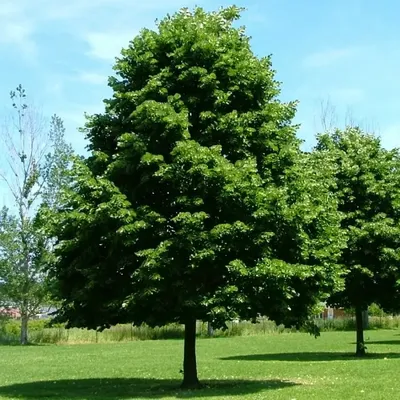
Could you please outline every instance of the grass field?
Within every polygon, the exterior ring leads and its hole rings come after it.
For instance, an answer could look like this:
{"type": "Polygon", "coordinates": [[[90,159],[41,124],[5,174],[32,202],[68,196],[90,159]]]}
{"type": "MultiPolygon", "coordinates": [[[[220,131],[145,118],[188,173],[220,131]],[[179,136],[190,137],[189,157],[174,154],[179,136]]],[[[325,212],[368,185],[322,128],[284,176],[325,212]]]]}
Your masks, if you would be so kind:
{"type": "Polygon", "coordinates": [[[399,398],[398,377],[400,370],[400,330],[384,331],[367,331],[366,336],[370,357],[360,360],[349,355],[354,351],[354,332],[327,332],[317,339],[302,333],[227,338],[203,339],[198,341],[198,366],[200,379],[209,387],[200,391],[188,392],[176,390],[180,383],[183,346],[180,340],[74,345],[52,345],[20,347],[16,346],[0,346],[0,399],[116,400],[167,399],[185,398],[200,399],[247,399],[295,400],[392,399],[399,398]]]}

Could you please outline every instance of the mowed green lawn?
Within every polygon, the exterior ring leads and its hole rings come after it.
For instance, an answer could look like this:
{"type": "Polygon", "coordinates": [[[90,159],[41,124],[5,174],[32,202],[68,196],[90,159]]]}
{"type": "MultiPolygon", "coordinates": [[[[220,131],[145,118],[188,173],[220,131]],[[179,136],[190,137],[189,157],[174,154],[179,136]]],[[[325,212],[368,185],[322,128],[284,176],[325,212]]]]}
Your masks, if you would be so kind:
{"type": "Polygon", "coordinates": [[[350,356],[354,349],[354,336],[353,332],[325,333],[317,339],[305,334],[291,334],[198,340],[198,366],[200,378],[208,387],[200,391],[190,392],[178,390],[182,360],[183,344],[180,340],[61,346],[31,346],[24,348],[16,346],[0,346],[0,399],[31,399],[84,400],[101,399],[105,400],[130,399],[171,399],[182,398],[205,399],[275,399],[280,400],[327,399],[394,399],[399,398],[398,377],[400,373],[400,331],[368,331],[366,335],[370,357],[360,360],[350,356]]]}

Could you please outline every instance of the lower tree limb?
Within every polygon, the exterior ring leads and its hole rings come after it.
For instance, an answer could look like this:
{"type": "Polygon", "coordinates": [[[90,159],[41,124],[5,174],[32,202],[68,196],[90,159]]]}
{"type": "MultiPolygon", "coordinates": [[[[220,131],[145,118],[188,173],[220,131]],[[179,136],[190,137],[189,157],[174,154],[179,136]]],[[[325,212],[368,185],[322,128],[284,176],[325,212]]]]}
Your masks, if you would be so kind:
{"type": "Polygon", "coordinates": [[[196,349],[196,319],[191,319],[185,323],[184,351],[184,357],[183,370],[184,378],[182,383],[181,388],[186,389],[197,389],[201,387],[197,374],[196,349]]]}
{"type": "Polygon", "coordinates": [[[357,357],[361,357],[365,356],[366,352],[365,350],[364,333],[363,311],[363,309],[359,306],[357,306],[356,309],[356,355],[357,357]]]}

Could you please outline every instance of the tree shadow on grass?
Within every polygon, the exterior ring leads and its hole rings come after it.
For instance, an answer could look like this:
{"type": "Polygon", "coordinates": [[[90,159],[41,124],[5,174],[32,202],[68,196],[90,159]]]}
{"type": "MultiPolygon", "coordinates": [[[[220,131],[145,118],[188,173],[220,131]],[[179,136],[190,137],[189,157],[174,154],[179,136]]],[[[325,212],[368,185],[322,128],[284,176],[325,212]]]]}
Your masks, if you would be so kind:
{"type": "Polygon", "coordinates": [[[400,353],[367,353],[365,357],[356,357],[354,353],[328,352],[297,352],[295,353],[278,353],[260,354],[240,355],[221,358],[221,360],[230,361],[273,361],[314,362],[353,360],[387,359],[394,358],[400,358],[400,353]]]}
{"type": "MultiPolygon", "coordinates": [[[[365,341],[365,343],[368,347],[369,344],[374,344],[391,345],[400,345],[400,339],[396,340],[381,340],[375,341],[373,340],[369,341],[365,341]]],[[[351,343],[354,344],[356,343],[351,343]]]]}
{"type": "Polygon", "coordinates": [[[140,398],[161,399],[166,397],[183,398],[204,398],[214,396],[239,396],[298,385],[297,383],[281,380],[215,380],[203,381],[204,388],[193,391],[179,390],[180,380],[134,378],[97,378],[99,379],[56,380],[21,383],[4,386],[0,386],[0,397],[18,399],[48,399],[101,400],[134,399],[140,398]]]}

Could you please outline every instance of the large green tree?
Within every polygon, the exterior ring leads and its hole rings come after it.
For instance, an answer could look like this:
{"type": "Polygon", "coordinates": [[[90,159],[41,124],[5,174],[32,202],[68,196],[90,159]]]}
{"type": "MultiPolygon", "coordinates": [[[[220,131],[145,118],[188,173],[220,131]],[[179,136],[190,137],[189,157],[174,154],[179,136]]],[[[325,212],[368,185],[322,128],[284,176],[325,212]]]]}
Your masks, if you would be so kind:
{"type": "Polygon", "coordinates": [[[355,307],[357,334],[356,355],[361,356],[365,355],[363,313],[371,303],[376,303],[387,311],[400,310],[400,276],[400,155],[398,149],[386,150],[382,146],[379,138],[365,133],[356,127],[349,127],[344,130],[339,130],[319,135],[314,157],[324,163],[331,163],[335,169],[335,187],[331,188],[339,198],[339,209],[343,216],[342,224],[343,236],[347,238],[347,245],[342,254],[341,262],[347,270],[344,290],[336,293],[328,300],[332,306],[355,307]]]}
{"type": "Polygon", "coordinates": [[[63,183],[66,179],[65,171],[69,165],[72,151],[64,139],[64,127],[61,119],[54,115],[48,124],[43,116],[28,100],[24,88],[20,85],[10,93],[13,109],[1,133],[0,146],[1,150],[0,177],[8,191],[8,208],[4,207],[0,213],[0,305],[18,308],[21,315],[21,344],[28,343],[28,320],[36,315],[40,308],[49,301],[44,265],[48,262],[51,255],[51,241],[45,231],[45,222],[38,213],[41,203],[52,209],[58,203],[63,183]]]}
{"type": "Polygon", "coordinates": [[[156,31],[145,29],[123,50],[115,65],[116,76],[108,80],[114,96],[105,102],[105,113],[89,116],[85,129],[92,155],[84,163],[76,161],[74,181],[54,219],[53,234],[57,238],[56,261],[51,269],[57,293],[62,302],[58,317],[72,326],[99,328],[122,322],[146,323],[152,326],[175,322],[185,324],[184,365],[183,387],[198,387],[195,346],[196,320],[211,321],[214,327],[223,327],[226,321],[236,317],[254,319],[261,314],[280,322],[298,326],[306,321],[316,302],[340,282],[335,261],[340,252],[340,222],[334,197],[328,191],[331,173],[327,168],[314,168],[313,159],[302,155],[292,120],[297,103],[281,103],[278,98],[280,90],[269,57],[260,59],[253,54],[244,31],[233,26],[242,11],[234,6],[210,14],[197,7],[192,13],[185,9],[160,21],[156,31]]]}

